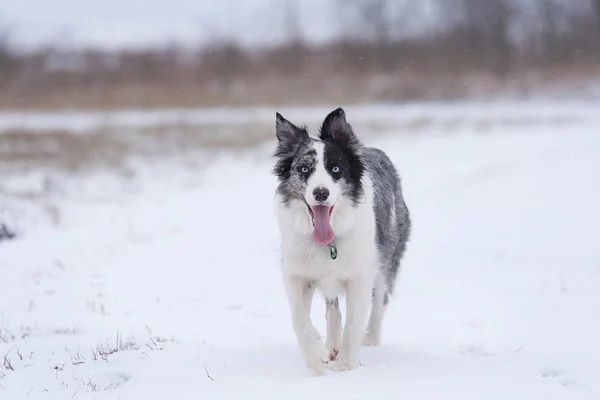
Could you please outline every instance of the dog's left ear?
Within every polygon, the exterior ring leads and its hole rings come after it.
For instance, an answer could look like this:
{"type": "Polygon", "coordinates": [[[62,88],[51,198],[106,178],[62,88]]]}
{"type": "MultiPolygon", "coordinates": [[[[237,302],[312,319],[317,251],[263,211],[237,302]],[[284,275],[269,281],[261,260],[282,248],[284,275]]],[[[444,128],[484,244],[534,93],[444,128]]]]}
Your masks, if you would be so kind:
{"type": "Polygon", "coordinates": [[[358,139],[355,135],[351,126],[346,120],[345,112],[342,108],[338,108],[331,112],[325,119],[320,129],[320,139],[323,140],[331,139],[343,145],[354,147],[360,146],[360,143],[358,139]]]}

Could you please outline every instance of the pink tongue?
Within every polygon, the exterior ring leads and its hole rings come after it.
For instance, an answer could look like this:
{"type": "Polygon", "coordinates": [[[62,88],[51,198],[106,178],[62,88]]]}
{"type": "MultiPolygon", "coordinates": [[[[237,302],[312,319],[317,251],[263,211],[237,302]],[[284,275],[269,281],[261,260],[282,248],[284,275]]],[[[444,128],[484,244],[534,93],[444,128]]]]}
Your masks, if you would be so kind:
{"type": "Polygon", "coordinates": [[[330,224],[330,206],[313,206],[312,210],[314,217],[314,228],[313,237],[316,242],[322,245],[328,245],[333,241],[334,237],[334,232],[330,224]]]}

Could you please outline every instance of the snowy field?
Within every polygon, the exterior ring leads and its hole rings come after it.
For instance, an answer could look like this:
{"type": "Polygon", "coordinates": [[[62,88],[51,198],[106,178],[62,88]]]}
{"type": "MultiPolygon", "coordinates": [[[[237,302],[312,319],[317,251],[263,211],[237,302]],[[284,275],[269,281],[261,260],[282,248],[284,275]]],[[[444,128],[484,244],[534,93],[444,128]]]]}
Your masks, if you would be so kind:
{"type": "MultiPolygon", "coordinates": [[[[190,152],[180,157],[147,158],[131,153],[125,175],[101,167],[78,172],[51,169],[31,163],[0,169],[0,219],[16,230],[17,239],[0,242],[0,399],[178,399],[447,399],[600,400],[600,117],[598,104],[543,104],[490,105],[347,108],[349,122],[357,115],[357,132],[367,144],[381,147],[392,157],[402,174],[406,200],[412,213],[414,227],[396,293],[384,321],[383,346],[360,350],[361,367],[354,371],[315,376],[303,363],[293,333],[279,271],[280,252],[273,205],[274,178],[270,173],[274,131],[266,129],[262,140],[242,151],[190,152]]],[[[81,133],[103,118],[92,115],[0,115],[0,127],[39,129],[69,126],[81,133]]],[[[237,120],[242,133],[246,123],[274,121],[274,110],[237,111],[234,118],[222,110],[214,114],[197,112],[193,118],[215,124],[237,120]]],[[[299,124],[305,116],[310,128],[329,108],[281,111],[299,124]]],[[[324,334],[324,305],[317,298],[312,311],[317,328],[324,334]]],[[[119,124],[157,124],[127,114],[119,124]]]]}

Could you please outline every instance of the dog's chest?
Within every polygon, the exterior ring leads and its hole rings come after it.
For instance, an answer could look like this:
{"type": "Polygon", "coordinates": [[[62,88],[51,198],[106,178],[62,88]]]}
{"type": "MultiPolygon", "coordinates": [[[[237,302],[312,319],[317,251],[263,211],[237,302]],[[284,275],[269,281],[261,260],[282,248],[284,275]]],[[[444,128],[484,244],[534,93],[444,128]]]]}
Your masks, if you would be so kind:
{"type": "Polygon", "coordinates": [[[347,241],[336,244],[337,258],[332,259],[330,247],[318,245],[310,241],[284,249],[286,262],[284,264],[287,273],[301,277],[313,282],[327,298],[335,298],[339,293],[343,292],[348,281],[352,278],[370,274],[377,269],[375,243],[370,244],[368,240],[361,243],[353,241],[347,241]]]}

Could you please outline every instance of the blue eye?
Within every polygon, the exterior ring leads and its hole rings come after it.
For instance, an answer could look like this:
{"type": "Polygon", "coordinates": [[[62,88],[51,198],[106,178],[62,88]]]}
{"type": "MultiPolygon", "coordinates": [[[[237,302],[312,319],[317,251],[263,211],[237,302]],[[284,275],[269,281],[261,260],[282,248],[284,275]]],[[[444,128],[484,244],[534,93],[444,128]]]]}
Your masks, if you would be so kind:
{"type": "Polygon", "coordinates": [[[305,166],[303,166],[302,168],[301,166],[301,170],[303,173],[307,173],[309,172],[309,168],[305,166]]]}
{"type": "Polygon", "coordinates": [[[341,169],[337,166],[334,166],[332,169],[332,170],[334,173],[338,173],[340,170],[341,169]]]}

